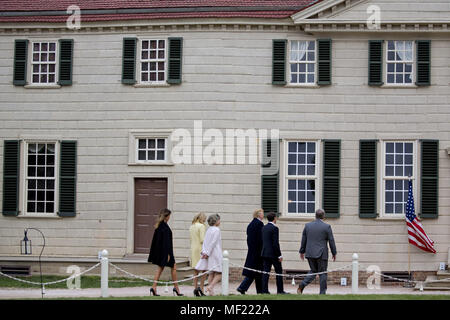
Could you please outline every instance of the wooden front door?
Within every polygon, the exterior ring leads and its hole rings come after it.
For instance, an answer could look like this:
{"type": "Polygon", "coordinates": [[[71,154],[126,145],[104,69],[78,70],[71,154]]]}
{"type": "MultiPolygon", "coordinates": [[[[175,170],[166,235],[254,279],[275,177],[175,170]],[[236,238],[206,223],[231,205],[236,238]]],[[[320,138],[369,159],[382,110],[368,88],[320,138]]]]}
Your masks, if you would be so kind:
{"type": "Polygon", "coordinates": [[[134,229],[134,253],[149,253],[151,243],[154,231],[154,225],[158,218],[160,209],[167,208],[167,178],[136,178],[135,182],[134,229]]]}

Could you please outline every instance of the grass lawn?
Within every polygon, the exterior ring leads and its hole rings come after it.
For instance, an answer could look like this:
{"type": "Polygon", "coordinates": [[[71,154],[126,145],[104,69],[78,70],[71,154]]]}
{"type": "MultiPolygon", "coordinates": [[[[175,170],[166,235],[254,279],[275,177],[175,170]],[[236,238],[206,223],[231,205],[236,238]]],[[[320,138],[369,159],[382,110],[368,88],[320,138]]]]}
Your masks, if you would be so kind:
{"type": "MultiPolygon", "coordinates": [[[[113,277],[109,279],[109,287],[114,288],[133,287],[150,286],[151,284],[145,281],[137,279],[132,279],[124,277],[113,277]]],[[[40,285],[35,285],[24,283],[2,276],[0,276],[0,288],[40,288],[40,285]]],[[[81,276],[81,288],[100,288],[101,282],[100,276],[81,276]]],[[[66,276],[43,275],[43,283],[65,279],[68,277],[66,276]]],[[[23,279],[28,281],[40,283],[40,275],[34,275],[32,276],[15,276],[15,278],[23,279]]],[[[64,281],[60,283],[49,285],[44,286],[49,289],[62,289],[67,288],[67,283],[68,282],[64,281]]],[[[74,280],[71,281],[74,283],[74,280]]]]}
{"type": "MultiPolygon", "coordinates": [[[[165,296],[155,297],[151,296],[123,297],[97,298],[61,298],[64,300],[165,300],[190,301],[188,300],[199,301],[222,301],[233,300],[246,302],[253,301],[258,301],[258,303],[262,303],[263,301],[278,300],[450,300],[450,295],[436,295],[428,294],[424,295],[402,294],[367,294],[355,295],[351,294],[345,295],[341,294],[333,295],[316,295],[308,294],[302,295],[293,294],[289,295],[243,295],[219,296],[191,297],[175,297],[165,296]]],[[[52,299],[46,298],[47,301],[52,299]]]]}

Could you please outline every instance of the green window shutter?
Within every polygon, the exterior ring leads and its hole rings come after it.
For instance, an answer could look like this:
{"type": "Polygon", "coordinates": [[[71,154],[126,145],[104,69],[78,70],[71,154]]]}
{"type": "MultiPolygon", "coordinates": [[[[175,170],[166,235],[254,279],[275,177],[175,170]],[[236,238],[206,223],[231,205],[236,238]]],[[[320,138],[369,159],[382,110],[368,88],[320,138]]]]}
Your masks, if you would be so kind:
{"type": "Polygon", "coordinates": [[[3,208],[2,213],[6,216],[17,216],[19,212],[18,206],[19,200],[20,155],[20,141],[16,140],[5,140],[4,143],[3,172],[3,208]]]}
{"type": "Polygon", "coordinates": [[[285,85],[286,83],[285,75],[286,61],[286,52],[287,40],[283,39],[277,39],[273,41],[272,64],[272,84],[277,85],[285,85]]]}
{"type": "Polygon", "coordinates": [[[279,141],[274,139],[272,140],[262,140],[262,162],[261,191],[261,207],[264,211],[265,215],[270,212],[279,213],[279,207],[278,203],[279,195],[279,141]]]}
{"type": "Polygon", "coordinates": [[[59,60],[59,80],[58,84],[63,86],[68,85],[72,85],[72,71],[73,49],[73,39],[60,39],[59,42],[60,51],[59,60]]]}
{"type": "Polygon", "coordinates": [[[136,54],[137,38],[123,38],[123,45],[122,78],[122,84],[135,84],[136,82],[135,78],[136,60],[136,54]]]}
{"type": "Polygon", "coordinates": [[[319,85],[331,85],[331,72],[332,74],[331,67],[332,56],[331,43],[331,39],[317,39],[317,46],[318,50],[317,55],[318,70],[317,83],[319,85]]]}
{"type": "Polygon", "coordinates": [[[431,81],[430,78],[430,62],[431,44],[431,40],[416,40],[417,56],[417,70],[416,85],[421,86],[429,86],[431,81]]]}
{"type": "Polygon", "coordinates": [[[26,78],[27,62],[28,40],[15,40],[14,61],[13,84],[17,86],[22,86],[26,85],[26,81],[27,77],[26,78]]]}
{"type": "Polygon", "coordinates": [[[439,140],[422,140],[421,143],[421,200],[421,207],[420,218],[438,218],[438,188],[439,154],[439,140]]]}
{"type": "Polygon", "coordinates": [[[340,215],[340,166],[341,144],[341,140],[323,140],[323,145],[323,206],[327,218],[338,218],[340,215]]]}
{"type": "Polygon", "coordinates": [[[368,65],[368,84],[371,86],[381,86],[383,83],[382,79],[383,59],[383,46],[384,40],[369,40],[368,65]]]}
{"type": "Polygon", "coordinates": [[[74,217],[76,214],[76,183],[77,147],[77,141],[61,141],[60,150],[60,166],[59,189],[59,210],[58,215],[64,217],[74,217]]]}
{"type": "Polygon", "coordinates": [[[377,151],[377,140],[360,140],[359,171],[359,218],[377,218],[377,151]]]}
{"type": "Polygon", "coordinates": [[[182,58],[183,38],[168,38],[168,43],[169,41],[168,47],[169,51],[168,56],[168,78],[167,82],[171,84],[177,84],[181,83],[182,79],[182,58]]]}

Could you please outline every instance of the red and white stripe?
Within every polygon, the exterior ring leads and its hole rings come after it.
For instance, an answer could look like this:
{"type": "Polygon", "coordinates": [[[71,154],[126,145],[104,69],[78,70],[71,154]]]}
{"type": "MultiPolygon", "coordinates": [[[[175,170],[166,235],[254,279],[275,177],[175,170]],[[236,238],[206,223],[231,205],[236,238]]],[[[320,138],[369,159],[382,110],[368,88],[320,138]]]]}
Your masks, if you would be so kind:
{"type": "Polygon", "coordinates": [[[411,223],[406,217],[406,221],[408,232],[408,238],[410,243],[425,251],[436,253],[436,251],[433,247],[435,243],[428,237],[423,229],[422,225],[416,217],[411,223]]]}

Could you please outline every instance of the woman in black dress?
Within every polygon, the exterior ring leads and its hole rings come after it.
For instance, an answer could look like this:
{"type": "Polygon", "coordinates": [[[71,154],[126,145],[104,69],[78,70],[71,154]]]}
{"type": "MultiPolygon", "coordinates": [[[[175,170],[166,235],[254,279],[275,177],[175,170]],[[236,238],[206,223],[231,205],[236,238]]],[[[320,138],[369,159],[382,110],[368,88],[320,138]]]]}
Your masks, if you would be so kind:
{"type": "MultiPolygon", "coordinates": [[[[165,266],[169,266],[171,269],[172,280],[177,281],[175,260],[173,252],[172,232],[167,223],[170,219],[171,211],[168,209],[162,209],[160,212],[158,221],[155,226],[155,230],[149,254],[148,261],[158,266],[156,274],[154,278],[155,281],[150,289],[150,293],[158,297],[156,290],[158,281],[165,266]]],[[[179,289],[178,283],[174,283],[173,293],[178,296],[182,296],[179,289]]]]}

